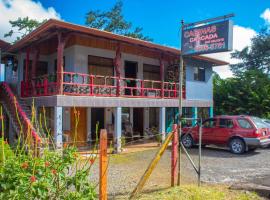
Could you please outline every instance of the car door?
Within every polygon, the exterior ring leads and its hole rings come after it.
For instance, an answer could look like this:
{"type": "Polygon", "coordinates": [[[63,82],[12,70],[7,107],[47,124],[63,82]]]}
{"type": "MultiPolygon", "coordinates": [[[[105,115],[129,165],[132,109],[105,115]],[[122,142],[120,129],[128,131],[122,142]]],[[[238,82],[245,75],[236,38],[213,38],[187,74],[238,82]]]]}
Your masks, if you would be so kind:
{"type": "Polygon", "coordinates": [[[210,118],[208,119],[203,122],[202,129],[202,143],[205,144],[215,144],[215,140],[214,133],[216,131],[217,127],[217,119],[215,118],[210,118]]]}
{"type": "Polygon", "coordinates": [[[216,143],[220,145],[226,145],[229,139],[233,132],[234,126],[233,120],[228,118],[219,118],[218,123],[218,127],[215,132],[216,143]]]}

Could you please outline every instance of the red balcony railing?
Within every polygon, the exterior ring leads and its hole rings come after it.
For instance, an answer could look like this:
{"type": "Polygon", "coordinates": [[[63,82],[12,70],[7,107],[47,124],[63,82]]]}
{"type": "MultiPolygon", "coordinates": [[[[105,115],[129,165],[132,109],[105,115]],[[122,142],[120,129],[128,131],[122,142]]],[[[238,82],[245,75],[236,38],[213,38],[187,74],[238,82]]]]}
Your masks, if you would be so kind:
{"type": "MultiPolygon", "coordinates": [[[[135,79],[131,78],[126,78],[110,76],[104,76],[84,74],[80,73],[68,72],[63,72],[63,89],[62,94],[66,95],[81,96],[91,96],[114,97],[121,97],[144,98],[178,98],[179,94],[179,84],[172,82],[166,82],[150,80],[135,79]]],[[[29,82],[21,82],[21,93],[22,97],[45,96],[55,95],[58,94],[56,75],[45,75],[40,77],[34,78],[29,82]]],[[[185,98],[185,88],[183,88],[183,98],[185,98]]]]}

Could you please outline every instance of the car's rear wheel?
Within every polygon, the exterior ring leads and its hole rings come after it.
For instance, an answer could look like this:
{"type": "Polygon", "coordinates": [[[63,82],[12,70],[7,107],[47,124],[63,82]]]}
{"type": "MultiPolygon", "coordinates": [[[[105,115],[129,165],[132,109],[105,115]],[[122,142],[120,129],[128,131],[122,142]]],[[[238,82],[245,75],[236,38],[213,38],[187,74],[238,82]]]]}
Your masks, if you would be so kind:
{"type": "Polygon", "coordinates": [[[186,134],[184,135],[183,135],[182,139],[182,143],[185,148],[190,148],[194,145],[192,136],[190,134],[186,134]]]}
{"type": "Polygon", "coordinates": [[[245,152],[245,144],[243,140],[239,138],[235,138],[231,140],[229,144],[230,150],[232,153],[237,154],[241,154],[245,152]]]}

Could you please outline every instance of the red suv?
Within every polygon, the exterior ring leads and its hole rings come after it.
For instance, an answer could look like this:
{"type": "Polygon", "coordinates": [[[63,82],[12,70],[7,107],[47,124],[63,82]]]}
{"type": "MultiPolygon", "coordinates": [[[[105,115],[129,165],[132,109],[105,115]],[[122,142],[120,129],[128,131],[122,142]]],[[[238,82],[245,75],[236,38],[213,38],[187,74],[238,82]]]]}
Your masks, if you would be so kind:
{"type": "MultiPolygon", "coordinates": [[[[202,144],[204,145],[215,144],[213,145],[225,146],[229,147],[231,152],[237,154],[243,153],[248,150],[252,150],[258,147],[266,146],[270,144],[270,130],[264,122],[260,118],[248,116],[244,116],[217,116],[213,118],[209,118],[202,123],[202,144]]],[[[199,125],[196,126],[182,129],[183,133],[182,140],[183,145],[187,148],[190,148],[194,145],[199,143],[199,125]]]]}

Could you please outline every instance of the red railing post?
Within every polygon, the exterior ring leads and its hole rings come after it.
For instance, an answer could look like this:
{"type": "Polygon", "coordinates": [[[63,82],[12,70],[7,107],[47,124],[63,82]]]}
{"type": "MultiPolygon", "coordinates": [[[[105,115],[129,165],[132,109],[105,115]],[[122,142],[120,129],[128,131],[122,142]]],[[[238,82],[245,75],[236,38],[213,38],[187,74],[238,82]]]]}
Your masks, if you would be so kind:
{"type": "Polygon", "coordinates": [[[144,95],[144,80],[141,80],[141,97],[145,96],[144,95]]]}
{"type": "Polygon", "coordinates": [[[48,81],[47,77],[45,77],[43,82],[44,94],[46,97],[48,94],[48,81]]]}
{"type": "Polygon", "coordinates": [[[174,86],[174,98],[178,97],[177,96],[177,83],[175,81],[174,86]]]}
{"type": "Polygon", "coordinates": [[[100,133],[100,161],[99,179],[100,177],[99,190],[99,199],[102,200],[107,200],[107,173],[108,165],[107,148],[107,133],[106,129],[102,129],[100,133]]]}
{"type": "Polygon", "coordinates": [[[177,126],[175,123],[173,126],[173,135],[172,144],[171,161],[171,186],[173,187],[175,186],[175,182],[177,178],[177,165],[178,161],[177,163],[178,157],[178,135],[177,126]]]}
{"type": "Polygon", "coordinates": [[[90,92],[89,90],[90,94],[88,95],[92,96],[93,94],[93,77],[94,79],[93,75],[90,75],[90,86],[89,84],[90,88],[90,92]]]}
{"type": "Polygon", "coordinates": [[[120,85],[121,81],[120,83],[120,77],[117,77],[116,81],[117,79],[117,88],[116,92],[117,96],[120,96],[120,85]]]}
{"type": "Polygon", "coordinates": [[[161,98],[164,98],[164,82],[162,80],[161,87],[161,98]]]}

